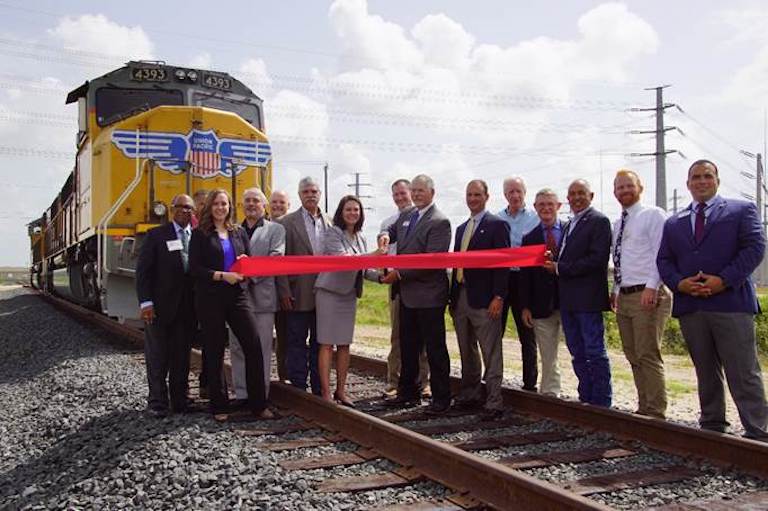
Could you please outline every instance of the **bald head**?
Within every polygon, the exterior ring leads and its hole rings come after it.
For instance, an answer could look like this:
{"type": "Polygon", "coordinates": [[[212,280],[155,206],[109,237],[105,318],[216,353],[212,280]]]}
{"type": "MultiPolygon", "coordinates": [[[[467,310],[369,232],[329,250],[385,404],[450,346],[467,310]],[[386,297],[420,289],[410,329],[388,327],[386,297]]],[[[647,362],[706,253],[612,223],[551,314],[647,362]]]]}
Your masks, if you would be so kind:
{"type": "Polygon", "coordinates": [[[179,194],[174,197],[172,201],[173,213],[173,221],[181,227],[185,228],[190,222],[194,208],[194,204],[193,200],[189,195],[183,194],[179,194]]]}
{"type": "Polygon", "coordinates": [[[286,215],[290,207],[290,200],[287,192],[280,190],[274,190],[270,197],[270,206],[271,218],[276,219],[286,215]]]}
{"type": "Polygon", "coordinates": [[[572,212],[576,214],[590,207],[594,194],[591,189],[589,182],[583,179],[576,179],[568,186],[568,199],[572,212]]]}

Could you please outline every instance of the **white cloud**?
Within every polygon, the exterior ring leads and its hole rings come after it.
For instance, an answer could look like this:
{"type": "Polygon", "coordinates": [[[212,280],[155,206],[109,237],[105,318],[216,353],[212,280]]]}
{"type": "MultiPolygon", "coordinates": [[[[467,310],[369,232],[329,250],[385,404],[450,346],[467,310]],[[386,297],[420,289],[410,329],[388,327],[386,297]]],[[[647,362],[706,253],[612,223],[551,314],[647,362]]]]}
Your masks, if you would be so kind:
{"type": "Polygon", "coordinates": [[[193,56],[186,65],[189,67],[199,69],[212,69],[213,65],[212,57],[209,52],[203,52],[193,56]]]}
{"type": "Polygon", "coordinates": [[[272,89],[273,81],[267,70],[267,66],[263,59],[256,59],[252,58],[243,62],[239,68],[239,78],[254,91],[257,95],[264,96],[272,89]]]}
{"type": "Polygon", "coordinates": [[[150,39],[140,26],[129,27],[121,25],[110,20],[102,14],[86,14],[75,18],[67,17],[61,19],[55,28],[48,30],[49,35],[66,48],[122,58],[129,57],[135,59],[153,59],[153,45],[150,39]]]}

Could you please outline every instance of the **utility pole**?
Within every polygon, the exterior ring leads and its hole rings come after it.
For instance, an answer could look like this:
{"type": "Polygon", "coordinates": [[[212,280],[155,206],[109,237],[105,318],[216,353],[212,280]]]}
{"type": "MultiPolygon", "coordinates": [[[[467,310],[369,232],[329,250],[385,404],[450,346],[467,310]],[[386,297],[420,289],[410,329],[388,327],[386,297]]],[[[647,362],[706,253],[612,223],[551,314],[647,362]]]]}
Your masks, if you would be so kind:
{"type": "Polygon", "coordinates": [[[658,87],[648,88],[643,90],[656,90],[656,106],[651,108],[633,108],[629,111],[654,111],[656,115],[656,130],[634,130],[629,132],[633,134],[655,134],[656,138],[656,150],[652,153],[631,153],[630,156],[654,156],[656,164],[656,205],[666,211],[668,207],[666,188],[666,155],[672,153],[679,152],[676,150],[666,150],[665,145],[665,132],[676,129],[676,127],[664,127],[664,110],[669,108],[677,106],[671,103],[664,103],[663,98],[663,89],[671,85],[663,85],[658,87]]]}
{"type": "MultiPolygon", "coordinates": [[[[347,186],[355,189],[353,195],[359,198],[371,198],[371,195],[362,195],[361,192],[362,187],[369,186],[367,187],[373,186],[369,183],[361,182],[360,178],[363,173],[357,172],[354,173],[355,178],[355,182],[347,184],[347,186]]],[[[365,207],[366,210],[372,210],[369,207],[365,207]]]]}
{"type": "Polygon", "coordinates": [[[672,207],[673,214],[677,214],[678,210],[678,200],[679,196],[677,187],[673,191],[672,204],[673,202],[673,209],[672,207]]]}
{"type": "Polygon", "coordinates": [[[763,171],[762,156],[759,152],[756,157],[756,204],[759,222],[763,223],[763,171]]]}
{"type": "Polygon", "coordinates": [[[325,208],[325,213],[328,214],[328,198],[329,194],[328,187],[328,163],[326,162],[323,169],[324,173],[324,186],[325,208]]]}

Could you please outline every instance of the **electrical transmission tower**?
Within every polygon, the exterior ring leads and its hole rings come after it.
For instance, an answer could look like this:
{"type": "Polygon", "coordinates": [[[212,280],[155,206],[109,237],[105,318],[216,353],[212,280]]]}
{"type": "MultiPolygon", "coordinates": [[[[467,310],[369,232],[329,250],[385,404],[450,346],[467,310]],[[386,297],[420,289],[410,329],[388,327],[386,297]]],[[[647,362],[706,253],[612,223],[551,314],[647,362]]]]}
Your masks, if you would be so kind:
{"type": "Polygon", "coordinates": [[[633,108],[629,111],[654,111],[656,115],[656,129],[652,130],[634,130],[629,132],[633,134],[655,134],[656,138],[656,150],[652,153],[630,153],[630,157],[654,156],[656,164],[656,205],[666,211],[668,208],[668,203],[666,189],[666,155],[680,152],[673,149],[668,151],[665,147],[665,133],[678,128],[672,126],[668,127],[664,127],[664,111],[668,108],[677,106],[672,103],[664,103],[663,98],[663,89],[671,85],[664,85],[658,87],[644,89],[646,90],[656,90],[656,106],[651,108],[633,108]]]}
{"type": "MultiPolygon", "coordinates": [[[[373,185],[371,183],[361,182],[361,177],[362,173],[358,172],[354,173],[355,179],[355,183],[349,183],[347,186],[354,189],[353,195],[361,199],[364,198],[371,198],[371,195],[362,195],[361,191],[363,187],[369,187],[373,185]]],[[[365,210],[372,210],[372,208],[368,207],[364,207],[365,210]]]]}

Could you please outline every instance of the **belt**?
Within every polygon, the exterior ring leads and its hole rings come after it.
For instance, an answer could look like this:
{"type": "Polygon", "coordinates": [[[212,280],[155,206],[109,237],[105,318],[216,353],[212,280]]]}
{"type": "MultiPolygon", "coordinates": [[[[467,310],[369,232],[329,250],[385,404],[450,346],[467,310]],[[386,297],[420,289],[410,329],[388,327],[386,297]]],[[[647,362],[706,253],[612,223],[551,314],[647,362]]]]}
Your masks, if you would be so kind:
{"type": "Polygon", "coordinates": [[[643,284],[638,285],[625,287],[621,287],[620,289],[620,293],[623,294],[630,294],[642,291],[647,287],[643,284]]]}

